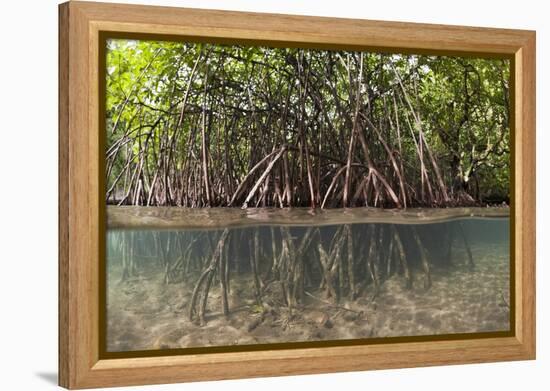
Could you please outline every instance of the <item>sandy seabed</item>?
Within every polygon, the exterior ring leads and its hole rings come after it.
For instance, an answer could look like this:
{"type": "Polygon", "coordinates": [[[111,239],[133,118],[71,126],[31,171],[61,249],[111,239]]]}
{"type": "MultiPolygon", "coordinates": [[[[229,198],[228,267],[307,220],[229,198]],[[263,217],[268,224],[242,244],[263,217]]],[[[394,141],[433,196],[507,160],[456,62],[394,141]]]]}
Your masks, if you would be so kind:
{"type": "Polygon", "coordinates": [[[303,304],[289,311],[280,300],[281,295],[275,285],[266,287],[261,307],[253,298],[253,283],[250,277],[232,278],[229,298],[230,314],[226,318],[220,311],[220,291],[217,283],[212,287],[207,306],[206,325],[201,326],[188,319],[188,307],[195,281],[163,284],[162,273],[132,278],[120,284],[120,269],[110,269],[107,292],[107,351],[113,352],[194,347],[222,346],[330,340],[505,331],[510,329],[509,288],[509,268],[508,245],[504,243],[471,247],[477,261],[473,270],[466,266],[466,253],[455,252],[453,266],[432,269],[432,286],[427,291],[423,286],[424,276],[421,271],[413,274],[413,289],[406,289],[403,277],[397,273],[383,282],[377,296],[369,285],[355,301],[344,299],[335,304],[323,298],[321,293],[312,289],[308,290],[303,304]]]}

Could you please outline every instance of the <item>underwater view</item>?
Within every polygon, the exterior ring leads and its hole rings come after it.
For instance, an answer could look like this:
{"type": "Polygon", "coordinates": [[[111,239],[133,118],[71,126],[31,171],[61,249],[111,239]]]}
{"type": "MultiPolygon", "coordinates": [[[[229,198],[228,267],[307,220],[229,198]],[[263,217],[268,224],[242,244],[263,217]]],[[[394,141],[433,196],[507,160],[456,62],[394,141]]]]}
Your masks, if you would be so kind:
{"type": "Polygon", "coordinates": [[[186,211],[175,208],[155,208],[109,207],[110,228],[107,238],[107,351],[125,351],[312,341],[506,331],[510,329],[509,289],[510,285],[509,230],[508,208],[464,208],[441,210],[409,210],[403,212],[355,209],[337,213],[333,210],[313,213],[309,211],[215,209],[189,212],[189,224],[181,217],[186,211]]]}
{"type": "Polygon", "coordinates": [[[395,337],[417,337],[441,339],[496,336],[511,330],[514,298],[510,290],[513,271],[510,184],[512,165],[510,58],[387,53],[365,50],[307,48],[295,43],[280,47],[184,41],[138,40],[119,37],[105,40],[105,98],[100,103],[106,118],[101,122],[105,159],[102,188],[106,209],[105,258],[101,263],[101,322],[100,344],[101,352],[139,352],[120,356],[161,355],[163,350],[227,347],[242,351],[275,348],[274,344],[327,341],[331,344],[376,343],[395,337]]]}

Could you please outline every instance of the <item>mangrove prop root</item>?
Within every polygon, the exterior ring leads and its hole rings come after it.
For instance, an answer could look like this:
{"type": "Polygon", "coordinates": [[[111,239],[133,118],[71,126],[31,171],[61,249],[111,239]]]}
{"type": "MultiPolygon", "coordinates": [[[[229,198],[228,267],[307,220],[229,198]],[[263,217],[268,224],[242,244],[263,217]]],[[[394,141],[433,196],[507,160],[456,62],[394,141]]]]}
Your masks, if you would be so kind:
{"type": "MultiPolygon", "coordinates": [[[[201,300],[198,313],[200,326],[201,325],[202,326],[206,324],[205,316],[206,310],[206,306],[207,304],[209,291],[214,277],[214,270],[212,270],[207,276],[205,288],[203,294],[202,292],[201,300]]],[[[221,258],[221,253],[220,256],[221,258]]]]}
{"type": "Polygon", "coordinates": [[[128,253],[128,248],[127,235],[124,233],[121,234],[122,237],[121,242],[122,242],[121,247],[121,251],[123,268],[122,275],[121,277],[120,282],[124,282],[125,281],[129,278],[128,253]]]}
{"type": "Polygon", "coordinates": [[[261,303],[261,288],[258,268],[259,266],[260,250],[259,229],[255,229],[254,231],[253,248],[252,255],[250,259],[251,267],[253,273],[255,296],[258,305],[262,304],[261,303]]]}
{"type": "Polygon", "coordinates": [[[469,267],[473,269],[475,265],[474,262],[469,242],[463,228],[462,222],[458,221],[458,229],[461,237],[462,237],[468,257],[468,263],[469,267]]]}
{"type": "Polygon", "coordinates": [[[332,297],[336,296],[332,282],[332,274],[330,268],[329,261],[329,257],[322,245],[320,242],[318,245],[319,258],[323,271],[323,276],[322,283],[320,288],[325,288],[325,297],[332,297]]]}
{"type": "Polygon", "coordinates": [[[198,239],[198,236],[194,236],[187,244],[187,246],[185,246],[181,237],[179,238],[180,248],[180,254],[181,254],[171,268],[172,275],[175,275],[181,271],[185,274],[189,272],[190,261],[191,259],[190,255],[193,246],[198,239]]]}
{"type": "Polygon", "coordinates": [[[334,289],[335,295],[334,297],[336,302],[340,301],[342,294],[343,286],[342,288],[343,283],[342,262],[343,262],[341,254],[342,254],[342,250],[346,236],[343,227],[338,232],[338,237],[335,244],[333,251],[331,251],[330,262],[332,264],[331,271],[331,275],[336,277],[338,281],[338,289],[334,289]]]}
{"type": "Polygon", "coordinates": [[[347,241],[347,264],[349,284],[349,296],[350,300],[355,300],[356,293],[355,280],[354,269],[353,248],[352,229],[350,225],[346,225],[347,241]]]}
{"type": "Polygon", "coordinates": [[[122,267],[123,265],[122,275],[120,281],[122,283],[129,279],[131,276],[136,274],[135,255],[135,237],[136,233],[133,231],[126,233],[121,233],[121,245],[122,267]]]}
{"type": "Polygon", "coordinates": [[[400,261],[401,266],[405,277],[406,283],[406,288],[410,290],[413,286],[412,281],[412,277],[409,269],[405,251],[399,232],[396,226],[392,224],[393,237],[398,253],[400,261]]]}
{"type": "Polygon", "coordinates": [[[325,250],[321,241],[319,241],[318,248],[319,255],[319,259],[323,269],[323,280],[322,285],[325,289],[325,296],[328,298],[337,296],[334,290],[333,281],[333,273],[331,261],[333,254],[333,247],[335,238],[339,231],[337,231],[336,235],[334,235],[331,242],[329,246],[328,253],[325,250]]]}
{"type": "Polygon", "coordinates": [[[422,267],[425,275],[424,286],[425,289],[429,289],[432,283],[431,280],[430,268],[426,251],[424,247],[417,231],[416,227],[411,227],[413,237],[416,244],[417,244],[420,256],[422,267]]]}
{"type": "Polygon", "coordinates": [[[283,294],[283,298],[286,305],[291,312],[292,303],[288,287],[288,277],[290,265],[289,265],[291,260],[290,249],[291,240],[289,231],[287,227],[281,227],[282,245],[280,261],[280,269],[279,271],[280,275],[280,279],[281,289],[283,294]]]}
{"type": "Polygon", "coordinates": [[[130,258],[129,260],[130,274],[134,276],[137,274],[136,271],[136,256],[135,252],[136,242],[136,237],[137,233],[135,231],[131,231],[130,234],[130,258]]]}
{"type": "Polygon", "coordinates": [[[223,315],[227,317],[229,315],[228,292],[228,246],[224,244],[223,250],[220,255],[221,260],[220,261],[220,267],[218,268],[219,274],[220,285],[221,295],[221,303],[222,311],[223,315]]]}
{"type": "Polygon", "coordinates": [[[209,263],[201,275],[194,289],[189,307],[189,318],[192,322],[194,318],[199,293],[201,288],[205,282],[207,283],[202,294],[202,300],[199,312],[199,318],[201,323],[204,323],[205,309],[209,290],[213,275],[222,253],[225,242],[229,232],[227,227],[221,234],[215,250],[213,253],[209,263]]]}
{"type": "Polygon", "coordinates": [[[374,284],[374,292],[375,290],[374,297],[377,293],[379,288],[378,276],[377,278],[375,267],[374,265],[375,259],[375,254],[377,245],[376,240],[376,234],[374,225],[370,225],[367,229],[367,235],[369,242],[369,248],[367,258],[367,264],[370,275],[372,280],[374,284]]]}
{"type": "Polygon", "coordinates": [[[293,297],[296,302],[303,302],[304,298],[304,287],[305,273],[306,259],[304,256],[310,245],[314,235],[313,236],[314,230],[310,226],[306,232],[301,241],[295,254],[296,260],[293,262],[297,265],[294,270],[293,281],[293,297]]]}
{"type": "Polygon", "coordinates": [[[394,245],[395,241],[394,241],[393,237],[391,237],[389,243],[387,258],[387,269],[386,278],[388,278],[391,276],[392,268],[394,245]]]}
{"type": "Polygon", "coordinates": [[[260,177],[256,183],[251,190],[244,202],[242,208],[247,208],[248,204],[256,192],[262,182],[264,181],[271,171],[275,163],[276,163],[286,150],[286,146],[283,146],[279,151],[275,157],[271,161],[264,172],[260,177]]]}
{"type": "Polygon", "coordinates": [[[446,259],[448,262],[452,262],[452,248],[454,240],[454,230],[455,230],[453,225],[450,225],[447,235],[447,246],[446,259]]]}
{"type": "MultiPolygon", "coordinates": [[[[231,291],[230,276],[231,272],[230,265],[229,250],[229,246],[225,246],[226,253],[225,256],[225,261],[224,266],[225,264],[224,271],[224,275],[226,290],[226,291],[228,295],[231,291]]],[[[232,237],[231,241],[235,240],[232,237]]]]}
{"type": "Polygon", "coordinates": [[[385,247],[384,243],[384,239],[385,225],[378,225],[377,251],[377,255],[375,264],[377,277],[380,281],[380,277],[384,275],[381,271],[383,266],[383,262],[388,260],[384,258],[386,245],[385,247]]]}

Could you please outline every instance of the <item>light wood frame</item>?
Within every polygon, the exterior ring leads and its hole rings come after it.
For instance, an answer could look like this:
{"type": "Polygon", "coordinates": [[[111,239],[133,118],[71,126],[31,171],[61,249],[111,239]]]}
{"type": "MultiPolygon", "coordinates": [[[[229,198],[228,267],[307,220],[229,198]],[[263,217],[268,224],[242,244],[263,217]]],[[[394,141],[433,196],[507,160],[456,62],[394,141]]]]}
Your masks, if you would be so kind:
{"type": "Polygon", "coordinates": [[[70,2],[59,5],[59,368],[59,384],[68,388],[84,388],[314,373],[530,359],[535,357],[535,32],[530,31],[296,16],[81,2],[70,2]],[[513,59],[513,176],[513,224],[514,254],[513,287],[515,292],[514,335],[510,337],[295,349],[247,352],[211,353],[180,356],[110,359],[99,359],[99,276],[98,269],[100,230],[100,172],[99,111],[98,69],[99,35],[101,31],[147,33],[244,41],[291,43],[380,50],[409,51],[419,53],[453,52],[484,55],[507,54],[513,59]]]}

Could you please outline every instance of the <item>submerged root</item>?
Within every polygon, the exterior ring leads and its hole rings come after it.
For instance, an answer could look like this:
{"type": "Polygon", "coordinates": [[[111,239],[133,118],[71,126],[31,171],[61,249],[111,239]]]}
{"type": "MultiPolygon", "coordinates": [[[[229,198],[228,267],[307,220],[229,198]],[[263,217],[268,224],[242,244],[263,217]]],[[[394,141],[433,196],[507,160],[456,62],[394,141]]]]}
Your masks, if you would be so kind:
{"type": "Polygon", "coordinates": [[[468,265],[472,270],[475,266],[472,254],[470,247],[469,242],[463,228],[462,222],[458,221],[458,228],[460,235],[462,238],[464,243],[468,258],[468,265]]]}
{"type": "Polygon", "coordinates": [[[221,303],[222,311],[223,315],[227,317],[229,314],[228,291],[229,272],[228,259],[228,247],[229,246],[225,245],[220,255],[220,260],[219,275],[221,294],[221,303]]]}
{"type": "Polygon", "coordinates": [[[199,279],[194,289],[189,307],[189,319],[194,321],[194,317],[197,311],[196,307],[199,294],[202,287],[201,301],[198,313],[199,321],[201,325],[206,323],[205,319],[206,303],[207,305],[208,294],[216,268],[219,264],[224,246],[224,244],[229,232],[227,227],[222,233],[219,239],[218,243],[212,256],[210,262],[199,278],[199,279]]]}
{"type": "Polygon", "coordinates": [[[355,268],[353,254],[353,241],[352,230],[350,226],[346,224],[345,228],[347,235],[347,268],[349,284],[349,296],[350,300],[355,300],[356,295],[355,276],[355,268]]]}
{"type": "Polygon", "coordinates": [[[426,251],[424,247],[417,231],[416,227],[411,227],[412,235],[417,245],[423,270],[425,275],[424,284],[424,289],[429,289],[432,283],[431,278],[430,267],[427,256],[426,251]]]}
{"type": "Polygon", "coordinates": [[[392,227],[393,235],[393,240],[397,248],[400,262],[406,282],[406,288],[411,290],[413,286],[412,281],[412,277],[409,268],[403,244],[397,227],[393,225],[392,227]]]}
{"type": "Polygon", "coordinates": [[[135,261],[135,231],[131,231],[128,233],[122,233],[121,249],[123,269],[121,278],[120,283],[126,282],[131,276],[135,276],[137,274],[136,270],[135,261]]]}
{"type": "Polygon", "coordinates": [[[375,268],[375,253],[377,245],[375,231],[375,227],[372,225],[370,225],[367,232],[367,236],[369,239],[369,248],[367,258],[367,265],[370,276],[374,284],[374,292],[373,296],[375,297],[377,295],[379,288],[379,283],[377,275],[375,268]]]}
{"type": "Polygon", "coordinates": [[[255,295],[258,306],[261,302],[261,285],[259,276],[259,272],[258,268],[259,268],[260,249],[259,230],[257,229],[254,231],[253,248],[251,252],[253,255],[250,259],[251,267],[253,275],[254,283],[255,295]]]}

